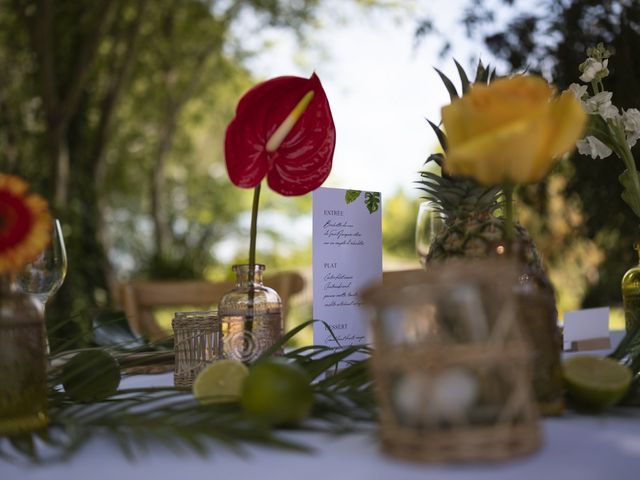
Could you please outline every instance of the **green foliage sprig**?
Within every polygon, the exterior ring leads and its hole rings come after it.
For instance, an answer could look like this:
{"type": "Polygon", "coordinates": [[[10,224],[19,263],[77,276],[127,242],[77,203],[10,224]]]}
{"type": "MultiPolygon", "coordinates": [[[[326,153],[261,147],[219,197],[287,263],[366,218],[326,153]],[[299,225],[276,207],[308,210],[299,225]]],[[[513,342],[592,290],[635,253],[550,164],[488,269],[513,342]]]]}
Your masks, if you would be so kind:
{"type": "MultiPolygon", "coordinates": [[[[95,435],[112,439],[127,459],[133,460],[149,451],[153,447],[161,447],[174,454],[190,452],[205,456],[216,446],[222,446],[242,455],[247,443],[304,452],[311,451],[309,446],[291,441],[262,421],[246,414],[237,402],[204,406],[199,404],[188,389],[176,387],[158,387],[121,389],[103,400],[86,403],[74,401],[67,397],[54,380],[49,393],[49,428],[34,432],[0,438],[0,457],[8,461],[40,464],[71,459],[95,435]]],[[[298,348],[285,354],[285,358],[302,366],[314,380],[315,403],[310,419],[295,427],[299,430],[343,433],[365,428],[376,420],[376,409],[368,363],[369,348],[365,346],[351,346],[338,349],[317,345],[298,348]],[[353,354],[365,354],[365,360],[348,360],[353,354]],[[338,364],[347,366],[338,370],[338,364]]],[[[290,331],[257,361],[263,360],[272,355],[299,332],[315,322],[308,321],[290,331]]]]}

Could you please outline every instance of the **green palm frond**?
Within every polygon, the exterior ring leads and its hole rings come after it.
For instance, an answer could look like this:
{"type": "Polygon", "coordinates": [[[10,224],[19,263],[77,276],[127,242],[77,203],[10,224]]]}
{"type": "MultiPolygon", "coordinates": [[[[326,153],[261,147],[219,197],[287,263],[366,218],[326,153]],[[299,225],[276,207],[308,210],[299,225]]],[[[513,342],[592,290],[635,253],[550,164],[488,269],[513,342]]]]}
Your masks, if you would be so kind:
{"type": "MultiPolygon", "coordinates": [[[[205,456],[215,448],[223,447],[243,455],[247,444],[262,445],[298,451],[310,451],[309,447],[283,437],[280,431],[244,412],[238,402],[202,406],[197,402],[189,389],[174,387],[162,387],[119,389],[116,393],[102,400],[88,403],[76,402],[67,397],[58,385],[59,369],[53,369],[49,398],[50,426],[40,431],[0,438],[0,458],[13,462],[43,463],[67,460],[77,454],[86,442],[96,436],[111,439],[127,459],[134,460],[152,448],[160,447],[175,454],[190,452],[205,456]]],[[[309,420],[296,427],[301,430],[338,432],[346,432],[365,427],[365,423],[376,419],[376,410],[368,364],[370,349],[365,346],[350,346],[339,349],[316,345],[296,349],[284,355],[288,361],[297,362],[316,380],[313,385],[316,402],[309,420]],[[364,360],[348,360],[354,355],[364,356],[364,360]]],[[[289,332],[257,361],[264,360],[277,351],[295,335],[316,321],[308,321],[289,332]]],[[[87,371],[93,369],[92,365],[86,365],[87,371]]]]}

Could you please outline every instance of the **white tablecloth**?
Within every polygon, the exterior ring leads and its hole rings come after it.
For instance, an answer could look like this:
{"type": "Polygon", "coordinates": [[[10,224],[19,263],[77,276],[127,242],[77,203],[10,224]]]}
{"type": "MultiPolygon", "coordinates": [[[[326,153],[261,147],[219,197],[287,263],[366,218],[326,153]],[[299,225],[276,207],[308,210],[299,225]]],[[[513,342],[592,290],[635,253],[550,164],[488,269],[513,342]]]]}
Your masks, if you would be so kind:
{"type": "MultiPolygon", "coordinates": [[[[414,464],[395,460],[386,456],[379,451],[374,431],[337,437],[314,433],[288,433],[291,439],[313,447],[314,453],[304,454],[253,446],[246,447],[246,456],[240,456],[221,446],[214,446],[209,457],[203,459],[193,454],[178,456],[161,449],[140,457],[133,463],[128,462],[113,443],[103,438],[93,438],[79,454],[66,463],[42,466],[25,466],[10,464],[0,459],[0,480],[147,480],[217,479],[234,480],[266,478],[305,480],[365,479],[369,480],[438,479],[537,480],[568,479],[585,480],[640,480],[640,416],[633,417],[610,414],[601,417],[585,416],[569,413],[562,417],[543,420],[544,443],[542,449],[531,456],[497,464],[438,466],[414,464]]],[[[139,376],[126,379],[122,386],[171,385],[173,376],[167,375],[139,376]]]]}

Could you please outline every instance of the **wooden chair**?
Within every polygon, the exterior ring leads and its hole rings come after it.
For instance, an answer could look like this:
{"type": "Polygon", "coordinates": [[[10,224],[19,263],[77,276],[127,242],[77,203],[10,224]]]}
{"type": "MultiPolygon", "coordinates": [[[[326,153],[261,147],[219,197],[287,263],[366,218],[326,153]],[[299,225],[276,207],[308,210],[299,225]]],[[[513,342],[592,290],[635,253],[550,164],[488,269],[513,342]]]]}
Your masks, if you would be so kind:
{"type": "Polygon", "coordinates": [[[409,269],[407,270],[391,270],[383,272],[383,284],[397,281],[401,279],[406,277],[410,277],[420,272],[424,272],[424,269],[409,269]]]}
{"type": "MultiPolygon", "coordinates": [[[[199,308],[208,309],[217,304],[223,295],[235,287],[235,281],[228,281],[216,283],[204,281],[134,281],[119,285],[116,296],[124,310],[131,328],[134,332],[146,335],[153,339],[166,338],[167,332],[158,324],[154,315],[154,310],[162,308],[185,306],[195,309],[199,308]]],[[[280,295],[282,302],[283,320],[286,326],[286,317],[288,313],[290,300],[292,296],[302,291],[304,287],[304,279],[298,272],[282,272],[265,276],[264,284],[274,289],[280,295]]]]}

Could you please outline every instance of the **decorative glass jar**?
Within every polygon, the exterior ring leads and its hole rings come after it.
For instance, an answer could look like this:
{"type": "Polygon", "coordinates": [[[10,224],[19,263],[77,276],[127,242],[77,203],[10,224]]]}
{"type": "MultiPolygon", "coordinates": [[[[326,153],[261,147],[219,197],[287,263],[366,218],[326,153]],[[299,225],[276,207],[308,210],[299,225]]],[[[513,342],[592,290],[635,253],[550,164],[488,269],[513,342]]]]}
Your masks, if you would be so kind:
{"type": "Polygon", "coordinates": [[[218,306],[218,315],[221,326],[224,357],[236,359],[249,363],[255,360],[281,338],[283,331],[282,306],[281,300],[276,291],[264,285],[262,277],[265,266],[260,264],[252,265],[233,265],[233,270],[236,275],[236,287],[222,297],[218,306]]]}
{"type": "Polygon", "coordinates": [[[47,425],[49,420],[47,410],[46,351],[44,318],[41,310],[31,296],[17,290],[11,278],[7,276],[0,276],[0,370],[3,374],[0,384],[0,435],[24,432],[38,429],[47,425]]]}
{"type": "MultiPolygon", "coordinates": [[[[624,275],[621,282],[621,286],[624,310],[625,318],[625,327],[627,332],[631,332],[640,326],[640,263],[627,271],[624,275]]],[[[636,242],[634,248],[640,256],[640,242],[636,242]]]]}

